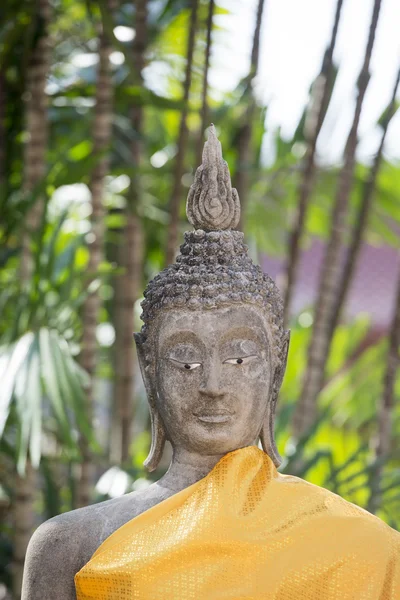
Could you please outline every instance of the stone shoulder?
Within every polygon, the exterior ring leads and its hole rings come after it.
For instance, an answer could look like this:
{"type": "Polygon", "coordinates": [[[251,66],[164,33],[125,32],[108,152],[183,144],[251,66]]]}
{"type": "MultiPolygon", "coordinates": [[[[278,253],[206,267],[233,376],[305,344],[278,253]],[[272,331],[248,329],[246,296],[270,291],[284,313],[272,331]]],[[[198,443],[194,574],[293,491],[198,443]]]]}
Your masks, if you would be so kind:
{"type": "Polygon", "coordinates": [[[153,506],[163,500],[168,495],[156,483],[147,488],[112,499],[57,515],[40,525],[32,538],[33,542],[41,547],[50,544],[53,548],[57,546],[63,549],[71,545],[85,547],[93,553],[102,542],[117,529],[127,522],[153,506]]]}
{"type": "Polygon", "coordinates": [[[22,600],[43,600],[43,589],[49,590],[49,597],[55,597],[59,600],[75,600],[74,576],[90,559],[99,546],[116,530],[130,520],[163,500],[169,495],[167,491],[154,484],[148,488],[116,498],[65,513],[52,518],[40,525],[31,538],[28,548],[24,572],[23,593],[22,600]]]}

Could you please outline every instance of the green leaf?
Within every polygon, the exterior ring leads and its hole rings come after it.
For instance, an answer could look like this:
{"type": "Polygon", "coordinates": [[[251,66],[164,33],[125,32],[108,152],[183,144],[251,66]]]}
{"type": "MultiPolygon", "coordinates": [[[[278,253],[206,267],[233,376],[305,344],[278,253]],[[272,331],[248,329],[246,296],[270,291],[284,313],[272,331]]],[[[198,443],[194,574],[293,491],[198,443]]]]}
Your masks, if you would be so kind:
{"type": "Polygon", "coordinates": [[[59,426],[61,435],[63,440],[69,447],[73,447],[74,443],[71,437],[70,426],[65,409],[65,400],[60,389],[60,382],[54,357],[54,350],[51,343],[50,331],[42,327],[39,333],[40,357],[40,367],[46,393],[53,409],[59,426]]]}
{"type": "Polygon", "coordinates": [[[36,339],[35,344],[37,351],[31,354],[27,385],[27,400],[30,408],[31,416],[31,431],[29,445],[29,454],[33,468],[38,468],[40,463],[41,455],[42,421],[42,394],[40,378],[40,360],[38,344],[36,339]]]}
{"type": "Polygon", "coordinates": [[[61,491],[57,481],[53,473],[53,468],[55,470],[59,469],[61,465],[56,461],[51,461],[44,457],[40,465],[43,478],[44,488],[43,492],[45,509],[45,517],[49,519],[61,513],[62,512],[61,491]]]}
{"type": "Polygon", "coordinates": [[[126,95],[129,99],[130,103],[137,106],[152,106],[160,109],[181,111],[183,107],[183,101],[180,99],[169,98],[158,94],[141,86],[124,86],[121,90],[121,95],[126,95]]]}
{"type": "Polygon", "coordinates": [[[46,271],[46,276],[50,280],[53,272],[54,264],[57,254],[56,249],[56,245],[59,238],[62,227],[68,215],[68,209],[63,211],[63,212],[56,223],[51,233],[50,239],[44,250],[44,258],[47,266],[46,271]]]}
{"type": "Polygon", "coordinates": [[[31,427],[31,408],[29,404],[27,391],[28,389],[28,382],[29,364],[34,345],[34,341],[30,347],[27,358],[20,367],[16,380],[14,394],[16,401],[16,410],[18,418],[18,443],[16,448],[17,452],[17,470],[20,476],[23,476],[25,472],[31,427]]]}
{"type": "Polygon", "coordinates": [[[0,379],[1,383],[0,392],[0,438],[3,433],[6,422],[8,417],[12,398],[18,372],[25,360],[29,351],[34,338],[33,333],[28,333],[10,347],[4,347],[0,348],[0,379]]]}
{"type": "Polygon", "coordinates": [[[386,106],[384,110],[381,114],[377,122],[380,127],[385,127],[389,120],[390,122],[392,118],[393,118],[400,106],[400,101],[396,99],[393,109],[391,107],[391,102],[386,106]]]}
{"type": "Polygon", "coordinates": [[[68,157],[75,162],[79,161],[87,157],[91,154],[93,147],[93,143],[88,140],[83,140],[78,144],[71,148],[68,153],[68,157]]]}
{"type": "Polygon", "coordinates": [[[85,407],[87,403],[86,396],[83,386],[88,383],[88,377],[86,373],[82,371],[69,354],[65,341],[59,339],[56,332],[52,332],[51,339],[51,347],[55,363],[63,388],[68,396],[74,414],[75,420],[79,430],[92,445],[95,450],[99,450],[94,439],[91,423],[86,412],[85,407]]]}
{"type": "Polygon", "coordinates": [[[337,467],[332,468],[329,476],[325,482],[325,484],[329,484],[334,479],[336,480],[341,473],[342,473],[358,459],[359,459],[360,455],[364,453],[368,450],[368,444],[364,443],[357,447],[354,453],[350,454],[350,456],[346,459],[344,463],[343,463],[337,467]]]}
{"type": "Polygon", "coordinates": [[[74,265],[76,254],[83,241],[82,236],[77,236],[71,240],[71,242],[66,246],[64,250],[53,259],[53,267],[51,275],[51,280],[55,282],[60,279],[64,272],[67,271],[69,284],[68,289],[72,288],[71,285],[70,277],[74,275],[74,265]]]}

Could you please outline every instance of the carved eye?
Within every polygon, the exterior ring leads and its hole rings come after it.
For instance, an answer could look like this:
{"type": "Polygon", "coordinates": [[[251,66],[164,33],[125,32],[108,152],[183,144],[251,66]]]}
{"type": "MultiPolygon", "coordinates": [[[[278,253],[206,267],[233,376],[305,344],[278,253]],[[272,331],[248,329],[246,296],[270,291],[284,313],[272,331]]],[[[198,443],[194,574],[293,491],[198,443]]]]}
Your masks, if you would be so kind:
{"type": "Polygon", "coordinates": [[[201,363],[196,363],[182,362],[172,358],[171,359],[173,362],[177,367],[188,371],[193,370],[201,366],[201,363]]]}
{"type": "Polygon", "coordinates": [[[186,363],[183,365],[184,369],[188,370],[192,370],[197,368],[201,366],[201,363],[186,363]]]}
{"type": "Polygon", "coordinates": [[[234,358],[225,360],[224,363],[224,364],[228,364],[239,365],[246,364],[251,360],[255,358],[258,358],[254,355],[250,355],[252,356],[234,358]]]}

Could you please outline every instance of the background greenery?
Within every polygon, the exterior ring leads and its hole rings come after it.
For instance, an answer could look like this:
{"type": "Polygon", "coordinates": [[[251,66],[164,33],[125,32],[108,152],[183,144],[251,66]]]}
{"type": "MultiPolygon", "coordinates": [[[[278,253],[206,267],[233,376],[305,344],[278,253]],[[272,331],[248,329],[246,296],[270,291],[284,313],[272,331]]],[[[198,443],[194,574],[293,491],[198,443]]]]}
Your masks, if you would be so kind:
{"type": "MultiPolygon", "coordinates": [[[[61,512],[147,485],[149,477],[141,467],[150,442],[148,413],[132,350],[131,332],[140,330],[140,300],[145,284],[171,257],[185,229],[184,201],[198,163],[207,125],[215,122],[244,209],[243,226],[254,260],[265,254],[284,259],[287,277],[283,285],[291,334],[291,348],[277,416],[277,442],[284,459],[282,469],[325,487],[377,514],[394,528],[400,529],[400,380],[397,367],[400,332],[400,291],[389,331],[371,338],[369,317],[365,314],[350,322],[340,317],[362,242],[399,247],[400,165],[387,162],[383,154],[385,136],[397,108],[396,93],[376,125],[382,143],[371,165],[357,164],[358,120],[367,86],[374,31],[381,3],[375,0],[369,41],[358,83],[357,104],[341,166],[321,166],[316,153],[316,143],[331,97],[338,70],[332,59],[336,33],[333,29],[319,76],[310,90],[309,101],[292,139],[284,139],[275,131],[273,161],[267,167],[262,156],[266,110],[254,93],[264,1],[258,2],[249,72],[236,89],[217,101],[208,83],[208,66],[222,8],[206,0],[141,0],[129,2],[106,0],[6,0],[1,7],[0,27],[0,421],[1,485],[0,576],[4,584],[0,594],[19,597],[24,553],[31,530],[43,520],[61,512]],[[330,252],[323,262],[319,292],[315,304],[298,316],[290,311],[300,252],[316,238],[323,240],[330,252]],[[150,66],[159,71],[161,84],[156,92],[143,75],[150,66]],[[319,380],[310,384],[310,367],[317,365],[319,380]],[[314,358],[322,347],[323,361],[314,358]],[[333,261],[338,267],[336,274],[329,268],[333,261]]],[[[342,1],[336,6],[336,24],[340,27],[342,1]]]]}

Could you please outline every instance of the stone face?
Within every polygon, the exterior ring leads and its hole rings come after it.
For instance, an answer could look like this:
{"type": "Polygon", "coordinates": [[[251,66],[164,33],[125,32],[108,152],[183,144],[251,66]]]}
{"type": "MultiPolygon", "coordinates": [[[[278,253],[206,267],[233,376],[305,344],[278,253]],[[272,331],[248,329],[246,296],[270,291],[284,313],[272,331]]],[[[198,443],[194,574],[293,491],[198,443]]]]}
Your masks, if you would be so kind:
{"type": "Polygon", "coordinates": [[[161,457],[166,439],[170,441],[174,449],[191,453],[200,467],[203,455],[220,456],[238,448],[256,443],[259,436],[265,450],[277,466],[281,463],[275,443],[273,428],[277,398],[285,370],[289,339],[288,332],[282,332],[265,308],[262,296],[259,303],[245,300],[238,294],[237,300],[228,299],[211,309],[203,305],[199,298],[194,297],[197,306],[191,306],[190,301],[173,307],[154,310],[145,334],[135,334],[140,365],[148,397],[152,420],[152,446],[146,465],[151,471],[156,468],[161,457]]]}
{"type": "Polygon", "coordinates": [[[156,468],[168,439],[173,449],[173,458],[167,474],[148,488],[113,500],[60,515],[41,526],[34,535],[28,550],[22,600],[38,600],[44,598],[75,600],[74,576],[109,535],[132,518],[205,476],[226,453],[261,441],[263,447],[277,466],[280,459],[274,440],[274,417],[277,399],[285,369],[290,333],[283,330],[283,303],[274,282],[251,261],[241,232],[231,230],[239,221],[240,205],[236,191],[231,186],[228,167],[223,160],[220,144],[212,127],[203,155],[203,164],[197,171],[195,181],[189,193],[187,208],[188,219],[196,230],[187,233],[177,260],[149,283],[144,294],[142,319],[144,323],[141,333],[135,335],[139,361],[148,397],[152,423],[152,444],[146,464],[150,471],[156,468]]]}
{"type": "Polygon", "coordinates": [[[272,335],[262,311],[258,307],[238,305],[212,310],[186,311],[177,309],[162,312],[154,325],[155,330],[151,338],[154,355],[154,365],[145,373],[145,377],[150,376],[149,386],[166,431],[166,435],[173,445],[183,448],[191,453],[222,455],[238,448],[253,444],[257,439],[264,419],[274,371],[271,354],[272,335]]]}

